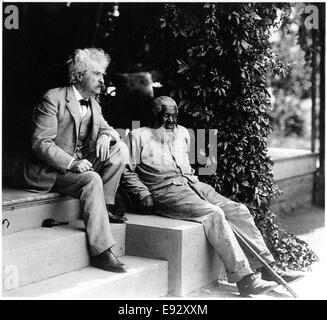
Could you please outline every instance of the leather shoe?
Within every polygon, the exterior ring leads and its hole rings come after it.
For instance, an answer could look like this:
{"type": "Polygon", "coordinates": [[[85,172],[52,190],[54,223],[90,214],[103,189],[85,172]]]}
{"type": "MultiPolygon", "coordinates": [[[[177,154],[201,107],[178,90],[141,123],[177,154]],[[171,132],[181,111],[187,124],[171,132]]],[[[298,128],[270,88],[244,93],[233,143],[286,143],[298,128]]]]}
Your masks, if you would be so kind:
{"type": "Polygon", "coordinates": [[[127,220],[127,218],[123,216],[120,216],[112,214],[111,212],[107,210],[110,223],[125,223],[127,220]]]}
{"type": "Polygon", "coordinates": [[[115,257],[110,248],[105,251],[99,255],[92,257],[91,258],[91,265],[98,268],[108,271],[115,272],[126,272],[126,269],[124,268],[124,264],[115,257]]]}
{"type": "Polygon", "coordinates": [[[107,209],[110,222],[113,223],[126,223],[124,222],[128,219],[124,216],[126,211],[126,206],[124,194],[123,194],[121,189],[118,189],[115,196],[115,203],[113,204],[106,204],[107,209]]]}
{"type": "MultiPolygon", "coordinates": [[[[304,273],[300,271],[288,270],[290,269],[284,270],[280,268],[275,264],[275,263],[269,266],[281,277],[287,282],[291,282],[299,279],[303,277],[304,277],[304,273]]],[[[270,281],[273,280],[273,276],[264,268],[262,266],[261,271],[261,278],[264,280],[270,281]]]]}
{"type": "Polygon", "coordinates": [[[258,274],[252,273],[254,274],[247,275],[242,278],[238,283],[237,281],[237,287],[241,296],[248,296],[252,294],[255,295],[262,294],[271,290],[278,286],[278,283],[277,283],[273,281],[266,281],[261,279],[259,274],[258,274]]]}

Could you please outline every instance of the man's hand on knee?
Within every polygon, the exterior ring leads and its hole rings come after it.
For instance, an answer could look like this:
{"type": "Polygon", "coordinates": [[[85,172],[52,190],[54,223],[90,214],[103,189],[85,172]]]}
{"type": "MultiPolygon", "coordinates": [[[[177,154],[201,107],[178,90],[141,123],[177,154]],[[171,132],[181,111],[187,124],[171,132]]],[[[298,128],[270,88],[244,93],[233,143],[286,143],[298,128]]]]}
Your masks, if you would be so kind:
{"type": "Polygon", "coordinates": [[[110,146],[110,142],[111,140],[109,136],[105,134],[101,134],[97,140],[96,145],[96,156],[97,158],[100,157],[100,161],[104,161],[108,159],[109,158],[110,146]]]}
{"type": "Polygon", "coordinates": [[[141,209],[143,214],[152,214],[154,203],[154,201],[152,195],[149,195],[140,201],[140,203],[141,209]]]}
{"type": "Polygon", "coordinates": [[[93,171],[92,164],[92,163],[85,159],[81,159],[83,160],[74,160],[69,170],[76,173],[80,173],[85,172],[91,170],[93,171]]]}

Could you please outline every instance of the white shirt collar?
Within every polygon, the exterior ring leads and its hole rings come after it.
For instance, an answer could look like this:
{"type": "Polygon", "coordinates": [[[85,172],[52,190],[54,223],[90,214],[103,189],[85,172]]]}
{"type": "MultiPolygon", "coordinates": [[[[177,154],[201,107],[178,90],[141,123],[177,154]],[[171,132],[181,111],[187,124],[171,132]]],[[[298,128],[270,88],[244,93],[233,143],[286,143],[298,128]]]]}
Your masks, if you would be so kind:
{"type": "Polygon", "coordinates": [[[78,102],[83,99],[83,98],[79,92],[73,84],[72,88],[73,86],[73,90],[76,98],[78,102]]]}

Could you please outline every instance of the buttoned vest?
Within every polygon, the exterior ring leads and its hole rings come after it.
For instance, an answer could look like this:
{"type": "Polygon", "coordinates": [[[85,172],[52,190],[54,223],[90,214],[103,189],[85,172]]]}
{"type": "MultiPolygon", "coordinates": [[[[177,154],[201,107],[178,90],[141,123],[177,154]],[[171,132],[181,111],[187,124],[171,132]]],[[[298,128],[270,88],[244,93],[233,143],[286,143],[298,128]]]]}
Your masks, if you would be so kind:
{"type": "Polygon", "coordinates": [[[79,133],[77,143],[77,148],[75,153],[77,157],[77,158],[82,159],[89,153],[88,147],[89,147],[87,142],[91,127],[91,121],[92,117],[91,108],[89,107],[88,106],[86,115],[81,119],[79,127],[79,133]]]}

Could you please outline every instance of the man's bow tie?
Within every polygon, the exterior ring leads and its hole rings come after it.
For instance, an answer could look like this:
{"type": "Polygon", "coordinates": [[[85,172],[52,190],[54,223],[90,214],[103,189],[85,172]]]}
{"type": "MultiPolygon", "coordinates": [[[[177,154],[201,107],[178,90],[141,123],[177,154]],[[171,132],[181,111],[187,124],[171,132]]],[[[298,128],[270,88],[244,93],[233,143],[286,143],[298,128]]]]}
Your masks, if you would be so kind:
{"type": "Polygon", "coordinates": [[[90,100],[80,99],[82,100],[79,100],[80,105],[84,105],[88,107],[88,106],[92,105],[91,104],[90,100]]]}

